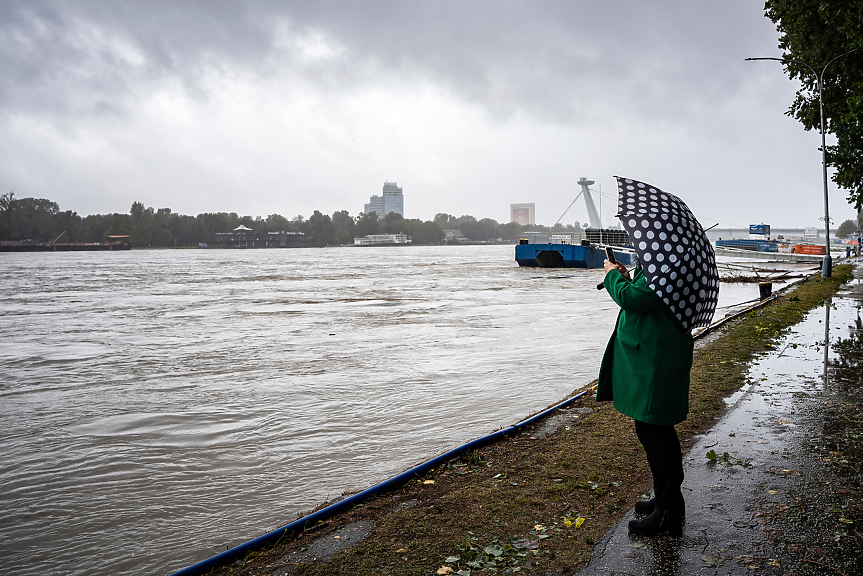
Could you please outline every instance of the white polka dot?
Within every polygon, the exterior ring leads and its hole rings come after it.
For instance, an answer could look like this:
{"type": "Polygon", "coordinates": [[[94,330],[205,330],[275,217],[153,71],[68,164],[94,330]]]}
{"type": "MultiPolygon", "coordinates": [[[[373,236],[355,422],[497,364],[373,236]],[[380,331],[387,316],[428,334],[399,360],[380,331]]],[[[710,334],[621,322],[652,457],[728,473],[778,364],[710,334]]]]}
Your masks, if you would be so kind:
{"type": "Polygon", "coordinates": [[[664,261],[665,257],[664,254],[660,253],[656,254],[656,260],[660,262],[664,261]]]}

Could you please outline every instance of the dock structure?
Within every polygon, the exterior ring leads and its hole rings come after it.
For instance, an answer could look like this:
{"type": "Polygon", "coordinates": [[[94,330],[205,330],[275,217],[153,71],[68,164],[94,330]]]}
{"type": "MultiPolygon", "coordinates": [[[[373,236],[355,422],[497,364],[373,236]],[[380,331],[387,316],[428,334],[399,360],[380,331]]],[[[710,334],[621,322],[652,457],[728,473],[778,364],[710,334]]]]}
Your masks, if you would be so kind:
{"type": "Polygon", "coordinates": [[[305,247],[314,245],[312,239],[300,232],[284,232],[286,231],[256,233],[244,226],[240,226],[229,233],[215,233],[214,244],[219,247],[226,248],[262,248],[305,247]]]}

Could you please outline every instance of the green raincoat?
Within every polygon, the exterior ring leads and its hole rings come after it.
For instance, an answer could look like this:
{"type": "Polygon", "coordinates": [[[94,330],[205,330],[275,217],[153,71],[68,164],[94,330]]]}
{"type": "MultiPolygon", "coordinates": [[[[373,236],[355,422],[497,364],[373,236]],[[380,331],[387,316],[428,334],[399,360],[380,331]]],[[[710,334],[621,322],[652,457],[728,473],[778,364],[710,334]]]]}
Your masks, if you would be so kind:
{"type": "Polygon", "coordinates": [[[657,425],[673,425],[683,421],[688,413],[689,379],[693,356],[693,339],[654,291],[647,286],[642,268],[636,267],[630,282],[616,270],[609,271],[603,283],[610,296],[621,308],[615,330],[609,341],[601,364],[596,397],[597,401],[613,401],[616,410],[636,420],[657,425]]]}

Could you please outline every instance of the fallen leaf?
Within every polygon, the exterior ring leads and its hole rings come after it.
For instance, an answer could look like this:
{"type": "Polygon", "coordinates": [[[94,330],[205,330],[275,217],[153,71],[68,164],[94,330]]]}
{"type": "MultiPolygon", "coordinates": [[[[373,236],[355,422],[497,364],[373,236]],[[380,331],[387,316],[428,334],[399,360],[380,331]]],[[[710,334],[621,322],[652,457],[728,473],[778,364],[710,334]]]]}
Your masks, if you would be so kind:
{"type": "Polygon", "coordinates": [[[772,559],[767,563],[771,566],[778,567],[780,567],[780,564],[778,560],[776,559],[772,559]]]}
{"type": "Polygon", "coordinates": [[[534,526],[534,530],[541,531],[541,530],[545,530],[547,528],[543,525],[541,524],[537,524],[534,526]]]}
{"type": "Polygon", "coordinates": [[[535,550],[539,548],[539,539],[523,539],[514,543],[514,547],[520,549],[535,550]]]}
{"type": "Polygon", "coordinates": [[[434,480],[425,480],[424,479],[423,484],[427,485],[432,484],[436,483],[435,482],[434,480]]]}
{"type": "Polygon", "coordinates": [[[710,566],[715,567],[721,567],[724,563],[724,558],[704,554],[706,555],[701,555],[701,559],[705,562],[710,566]]]}
{"type": "Polygon", "coordinates": [[[854,521],[844,517],[840,517],[839,521],[846,524],[853,524],[854,522],[854,521]]]}
{"type": "Polygon", "coordinates": [[[436,574],[440,575],[444,575],[449,574],[453,572],[452,568],[447,566],[443,566],[437,570],[436,574]]]}
{"type": "Polygon", "coordinates": [[[568,519],[565,519],[564,521],[564,525],[567,527],[571,527],[572,525],[572,521],[568,519]]]}
{"type": "Polygon", "coordinates": [[[712,449],[705,454],[706,458],[712,461],[716,461],[717,457],[715,450],[712,449]]]}
{"type": "Polygon", "coordinates": [[[397,550],[396,553],[404,553],[408,552],[408,550],[404,548],[401,548],[397,550]]]}
{"type": "Polygon", "coordinates": [[[635,541],[637,542],[630,543],[630,547],[636,549],[641,549],[646,550],[648,547],[646,543],[639,541],[635,541]]]}
{"type": "Polygon", "coordinates": [[[455,556],[450,556],[445,559],[444,562],[447,563],[453,563],[457,562],[461,559],[460,555],[453,555],[455,556]]]}
{"type": "Polygon", "coordinates": [[[503,555],[504,551],[502,547],[497,545],[492,544],[484,547],[483,550],[488,555],[496,557],[503,555]]]}
{"type": "Polygon", "coordinates": [[[768,490],[768,493],[772,495],[778,494],[778,491],[774,490],[768,490]]]}
{"type": "Polygon", "coordinates": [[[340,539],[341,537],[337,535],[333,537],[335,538],[333,539],[340,539]]]}
{"type": "Polygon", "coordinates": [[[579,516],[576,520],[575,523],[576,528],[580,528],[584,522],[585,520],[585,518],[579,516]]]}

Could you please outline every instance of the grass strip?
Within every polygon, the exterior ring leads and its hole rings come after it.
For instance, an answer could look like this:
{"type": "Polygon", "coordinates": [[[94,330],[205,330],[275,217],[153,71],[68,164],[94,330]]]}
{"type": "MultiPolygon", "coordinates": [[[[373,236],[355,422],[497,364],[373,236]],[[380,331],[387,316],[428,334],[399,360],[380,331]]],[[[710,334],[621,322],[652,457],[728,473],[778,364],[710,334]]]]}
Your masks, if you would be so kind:
{"type": "MultiPolygon", "coordinates": [[[[390,574],[394,575],[522,573],[572,573],[589,560],[591,546],[651,487],[651,477],[631,419],[618,414],[609,403],[597,403],[588,396],[569,411],[580,416],[550,435],[542,438],[532,429],[454,460],[396,491],[370,500],[296,538],[248,558],[243,564],[223,568],[218,574],[252,575],[290,572],[295,575],[390,574]],[[288,555],[305,549],[310,542],[364,518],[376,525],[366,540],[326,561],[292,565],[288,555]]],[[[720,336],[697,350],[692,367],[689,418],[676,427],[687,450],[695,435],[705,432],[726,408],[722,400],[745,384],[748,365],[755,356],[771,349],[778,338],[808,311],[820,305],[851,277],[852,266],[836,266],[832,278],[811,277],[771,303],[721,327],[720,336]]]]}

